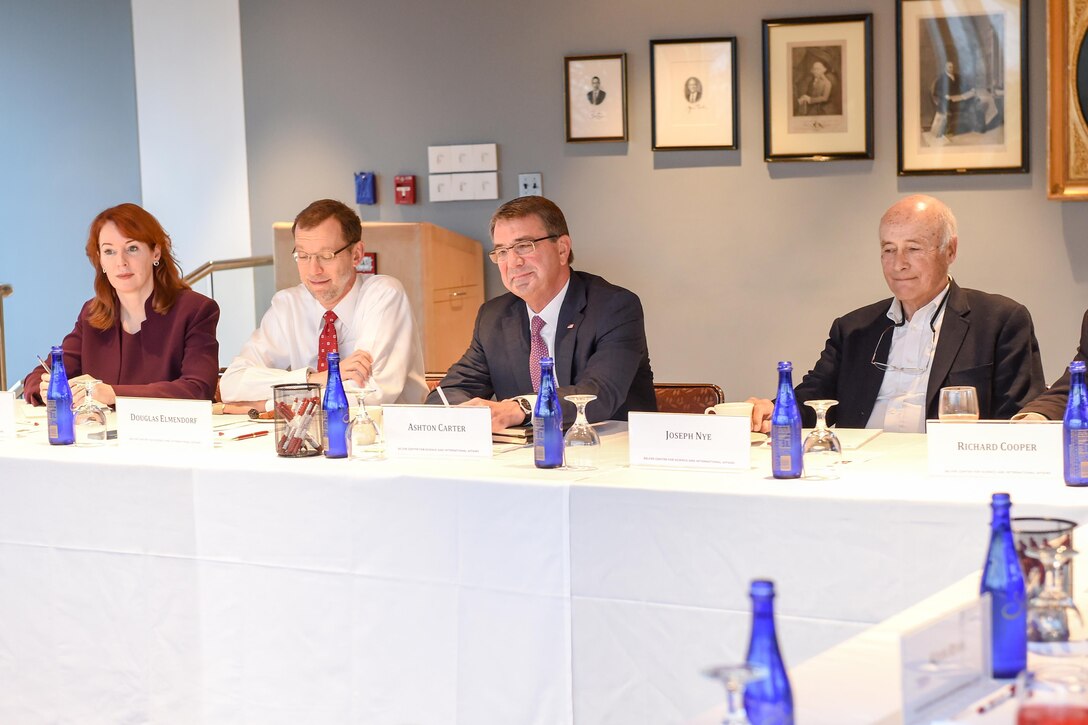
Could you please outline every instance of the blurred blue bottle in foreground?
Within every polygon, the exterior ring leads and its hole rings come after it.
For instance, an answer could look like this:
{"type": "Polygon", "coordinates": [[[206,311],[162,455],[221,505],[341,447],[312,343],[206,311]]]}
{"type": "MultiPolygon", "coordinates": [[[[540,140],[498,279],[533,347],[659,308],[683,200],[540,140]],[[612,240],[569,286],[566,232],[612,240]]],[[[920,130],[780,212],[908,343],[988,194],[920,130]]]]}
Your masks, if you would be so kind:
{"type": "Polygon", "coordinates": [[[778,645],[775,628],[773,602],[774,596],[774,583],[768,580],[755,580],[751,582],[750,593],[752,604],[752,627],[747,659],[748,665],[756,665],[766,669],[769,675],[764,679],[749,682],[745,687],[744,706],[751,725],[794,725],[792,692],[778,645]]]}
{"type": "Polygon", "coordinates": [[[992,497],[991,537],[980,589],[982,594],[991,593],[992,621],[992,651],[993,677],[1000,679],[1016,677],[1026,667],[1027,651],[1027,603],[1024,577],[1012,534],[1010,518],[1011,501],[1008,493],[994,493],[992,497]]]}

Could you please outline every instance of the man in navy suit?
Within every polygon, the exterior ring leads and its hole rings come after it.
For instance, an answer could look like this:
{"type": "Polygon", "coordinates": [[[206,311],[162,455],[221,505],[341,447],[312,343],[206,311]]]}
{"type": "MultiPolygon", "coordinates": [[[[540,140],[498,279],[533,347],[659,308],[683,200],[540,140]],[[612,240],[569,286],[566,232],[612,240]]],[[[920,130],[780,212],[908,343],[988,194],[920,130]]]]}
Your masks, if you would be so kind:
{"type": "MultiPolygon", "coordinates": [[[[926,418],[936,418],[940,387],[963,385],[976,387],[982,419],[1009,419],[1044,389],[1041,358],[1029,311],[1008,297],[960,287],[949,275],[949,267],[956,258],[958,243],[955,219],[950,209],[936,198],[914,194],[895,203],[882,217],[879,229],[881,261],[884,277],[894,297],[863,307],[835,320],[819,361],[794,389],[806,424],[814,424],[814,412],[802,403],[807,400],[833,399],[839,402],[828,414],[828,423],[848,428],[878,428],[900,432],[924,432],[926,418]]],[[[753,429],[768,431],[773,402],[754,398],[753,429]]]]}
{"type": "MultiPolygon", "coordinates": [[[[529,422],[535,396],[531,355],[533,344],[555,359],[555,371],[566,422],[573,423],[576,408],[562,398],[572,394],[592,394],[598,397],[586,407],[588,420],[626,419],[629,411],[655,411],[656,405],[641,303],[637,295],[598,276],[572,270],[572,242],[563,213],[554,203],[540,196],[526,196],[504,203],[491,218],[493,249],[488,255],[497,264],[508,293],[486,302],[479,310],[470,346],[461,359],[452,366],[440,384],[451,403],[490,406],[495,431],[529,422]]],[[[439,403],[441,398],[433,391],[426,402],[439,403]]]]}

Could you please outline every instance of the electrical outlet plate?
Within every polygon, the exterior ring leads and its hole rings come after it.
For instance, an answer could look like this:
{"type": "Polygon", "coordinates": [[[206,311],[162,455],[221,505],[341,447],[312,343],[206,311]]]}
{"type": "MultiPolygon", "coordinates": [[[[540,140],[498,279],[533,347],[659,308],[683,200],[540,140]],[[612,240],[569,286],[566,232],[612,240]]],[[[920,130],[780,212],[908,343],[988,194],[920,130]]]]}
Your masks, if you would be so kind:
{"type": "Polygon", "coordinates": [[[519,187],[519,196],[543,195],[542,184],[542,174],[538,172],[534,173],[524,173],[518,175],[519,187]]]}

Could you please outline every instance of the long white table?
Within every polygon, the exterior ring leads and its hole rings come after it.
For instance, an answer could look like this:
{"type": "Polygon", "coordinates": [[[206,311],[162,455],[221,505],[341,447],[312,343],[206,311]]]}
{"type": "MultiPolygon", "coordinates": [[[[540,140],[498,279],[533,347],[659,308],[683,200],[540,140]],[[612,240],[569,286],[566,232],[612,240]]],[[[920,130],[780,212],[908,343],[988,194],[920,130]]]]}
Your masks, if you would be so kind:
{"type": "Polygon", "coordinates": [[[146,449],[49,447],[40,433],[0,445],[0,723],[39,723],[444,723],[489,724],[682,723],[718,703],[723,695],[697,672],[707,664],[742,659],[748,635],[747,581],[764,576],[777,580],[779,634],[788,664],[795,665],[980,568],[988,531],[989,493],[1011,491],[1016,515],[1056,515],[1088,521],[1088,497],[1055,481],[931,480],[925,473],[924,436],[882,435],[852,455],[839,482],[774,481],[766,450],[755,449],[750,472],[716,473],[628,468],[624,433],[608,435],[598,471],[537,471],[526,448],[479,461],[390,460],[375,462],[279,459],[267,438],[235,442],[210,451],[165,454],[146,449]]]}

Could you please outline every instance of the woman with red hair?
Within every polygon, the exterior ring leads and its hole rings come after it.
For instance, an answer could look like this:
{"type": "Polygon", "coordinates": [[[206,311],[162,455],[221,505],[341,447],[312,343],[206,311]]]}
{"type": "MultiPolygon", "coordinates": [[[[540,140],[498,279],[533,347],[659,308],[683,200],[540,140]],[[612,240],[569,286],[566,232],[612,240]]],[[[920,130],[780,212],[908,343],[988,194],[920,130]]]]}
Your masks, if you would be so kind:
{"type": "MultiPolygon", "coordinates": [[[[171,240],[157,220],[140,206],[128,203],[104,210],[92,222],[85,252],[95,271],[95,296],[84,304],[75,325],[62,344],[66,372],[70,378],[85,374],[103,382],[94,387],[94,399],[112,406],[117,396],[201,399],[213,399],[218,375],[218,343],[215,335],[220,312],[216,302],[190,289],[180,276],[180,270],[172,255],[171,240]]],[[[49,373],[39,366],[23,380],[26,401],[41,406],[48,390],[49,373]]],[[[81,388],[73,391],[74,404],[78,405],[84,393],[81,388]]]]}

